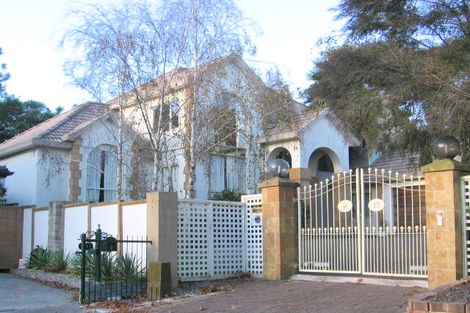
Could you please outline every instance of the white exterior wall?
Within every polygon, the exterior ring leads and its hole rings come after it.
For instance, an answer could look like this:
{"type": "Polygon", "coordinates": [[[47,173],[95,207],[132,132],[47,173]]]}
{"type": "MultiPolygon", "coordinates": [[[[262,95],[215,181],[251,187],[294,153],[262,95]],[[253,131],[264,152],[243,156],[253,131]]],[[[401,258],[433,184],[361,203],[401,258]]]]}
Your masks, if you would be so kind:
{"type": "Polygon", "coordinates": [[[178,198],[183,198],[184,196],[184,183],[185,177],[184,172],[185,162],[184,157],[182,154],[178,154],[173,161],[169,163],[178,167],[177,178],[175,183],[174,181],[174,191],[178,193],[178,198]]]}
{"type": "Polygon", "coordinates": [[[47,149],[48,150],[38,149],[36,188],[36,200],[35,204],[40,207],[48,206],[50,201],[68,201],[70,172],[70,151],[47,149]]]}
{"type": "MultiPolygon", "coordinates": [[[[313,152],[320,148],[327,148],[333,151],[339,159],[342,167],[339,171],[348,171],[349,169],[349,144],[341,133],[337,129],[326,117],[322,116],[315,120],[303,130],[301,137],[300,162],[300,167],[307,168],[309,167],[309,159],[313,152]]],[[[334,171],[338,171],[336,167],[334,171]]]]}
{"type": "Polygon", "coordinates": [[[206,175],[205,170],[203,165],[199,164],[197,165],[196,166],[196,179],[194,184],[195,192],[195,199],[197,199],[204,200],[208,198],[209,188],[209,176],[206,175]]]}
{"type": "Polygon", "coordinates": [[[44,248],[47,248],[48,240],[48,210],[43,210],[39,211],[33,211],[33,218],[34,222],[33,229],[33,236],[34,240],[33,244],[34,248],[37,246],[44,248]]]}
{"type": "MultiPolygon", "coordinates": [[[[10,171],[15,173],[13,175],[6,178],[5,183],[7,190],[6,196],[7,202],[14,203],[19,203],[19,205],[37,205],[36,193],[37,175],[37,157],[38,153],[37,150],[31,150],[7,158],[0,161],[0,165],[5,165],[10,171]]],[[[43,204],[38,206],[45,205],[43,204]]]]}
{"type": "Polygon", "coordinates": [[[6,178],[7,194],[7,202],[16,202],[22,205],[35,205],[39,207],[47,207],[50,201],[68,201],[70,169],[69,171],[70,155],[69,151],[48,148],[48,149],[41,148],[33,150],[26,151],[0,161],[0,164],[6,165],[8,169],[15,174],[6,178]]]}

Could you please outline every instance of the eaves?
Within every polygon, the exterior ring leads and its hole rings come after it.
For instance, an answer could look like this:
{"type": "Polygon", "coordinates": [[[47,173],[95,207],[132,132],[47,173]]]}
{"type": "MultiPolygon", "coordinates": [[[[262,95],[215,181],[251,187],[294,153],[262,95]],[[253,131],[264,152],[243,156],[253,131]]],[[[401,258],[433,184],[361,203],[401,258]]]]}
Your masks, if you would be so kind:
{"type": "Polygon", "coordinates": [[[298,140],[299,137],[297,132],[291,131],[289,132],[284,132],[272,135],[261,137],[256,141],[260,144],[273,144],[281,142],[289,141],[294,140],[298,140]]]}
{"type": "Polygon", "coordinates": [[[36,139],[31,139],[10,147],[0,150],[0,159],[1,159],[18,154],[22,152],[30,150],[36,147],[47,147],[57,149],[65,150],[69,150],[73,147],[71,142],[56,142],[40,139],[34,138],[36,139]]]}

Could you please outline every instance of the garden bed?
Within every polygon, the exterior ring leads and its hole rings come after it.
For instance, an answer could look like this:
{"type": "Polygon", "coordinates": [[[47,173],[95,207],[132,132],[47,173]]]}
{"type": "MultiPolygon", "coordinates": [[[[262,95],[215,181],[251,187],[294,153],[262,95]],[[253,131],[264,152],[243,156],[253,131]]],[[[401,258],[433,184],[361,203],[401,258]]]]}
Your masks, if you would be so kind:
{"type": "Polygon", "coordinates": [[[61,287],[61,286],[73,289],[78,289],[80,286],[80,278],[77,276],[67,274],[46,272],[42,270],[26,269],[11,269],[10,273],[14,275],[29,279],[37,280],[43,282],[57,284],[57,287],[61,287]]]}
{"type": "Polygon", "coordinates": [[[470,313],[470,282],[467,280],[448,285],[447,285],[414,297],[408,301],[408,313],[430,313],[434,312],[465,313],[470,313]]]}

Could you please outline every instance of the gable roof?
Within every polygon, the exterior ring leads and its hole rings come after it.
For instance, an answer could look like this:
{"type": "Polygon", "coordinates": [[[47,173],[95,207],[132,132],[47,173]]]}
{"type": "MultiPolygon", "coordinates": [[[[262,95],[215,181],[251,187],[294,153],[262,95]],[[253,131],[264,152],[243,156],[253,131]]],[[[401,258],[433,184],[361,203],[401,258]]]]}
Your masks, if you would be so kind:
{"type": "Polygon", "coordinates": [[[316,119],[322,112],[312,110],[308,110],[305,106],[297,102],[293,101],[292,108],[292,114],[288,120],[279,122],[272,128],[267,131],[266,134],[268,136],[273,136],[277,134],[288,132],[294,132],[297,134],[312,121],[316,119]]]}
{"type": "MultiPolygon", "coordinates": [[[[177,90],[187,88],[194,80],[195,73],[202,75],[210,75],[216,71],[222,66],[229,65],[234,65],[240,69],[246,75],[248,75],[255,79],[264,86],[264,84],[261,79],[246,63],[240,54],[236,53],[231,53],[231,54],[220,57],[207,62],[196,67],[187,68],[185,67],[179,67],[162,74],[137,87],[138,91],[145,95],[148,99],[152,99],[158,96],[158,91],[163,85],[169,94],[177,90]]],[[[135,94],[135,90],[131,90],[118,97],[110,100],[107,103],[113,110],[118,108],[120,97],[124,102],[126,107],[134,105],[135,94]]]]}
{"type": "Polygon", "coordinates": [[[266,132],[266,135],[258,140],[259,143],[265,143],[269,142],[272,143],[282,141],[295,139],[299,139],[301,132],[309,125],[316,120],[324,117],[329,118],[329,111],[325,109],[326,110],[313,110],[293,100],[292,110],[292,114],[290,118],[286,121],[282,121],[277,123],[274,127],[266,132]]]}
{"type": "Polygon", "coordinates": [[[71,148],[71,143],[64,138],[69,134],[73,132],[82,125],[100,118],[109,112],[108,106],[103,104],[90,102],[81,105],[73,109],[51,118],[0,144],[0,158],[29,149],[34,146],[48,146],[60,148],[71,148]]]}
{"type": "Polygon", "coordinates": [[[403,153],[399,151],[394,151],[387,154],[381,155],[373,162],[372,161],[371,167],[381,169],[392,172],[392,174],[399,173],[400,175],[404,174],[408,175],[412,175],[416,177],[423,177],[423,174],[418,164],[419,160],[418,155],[409,154],[403,153]]]}

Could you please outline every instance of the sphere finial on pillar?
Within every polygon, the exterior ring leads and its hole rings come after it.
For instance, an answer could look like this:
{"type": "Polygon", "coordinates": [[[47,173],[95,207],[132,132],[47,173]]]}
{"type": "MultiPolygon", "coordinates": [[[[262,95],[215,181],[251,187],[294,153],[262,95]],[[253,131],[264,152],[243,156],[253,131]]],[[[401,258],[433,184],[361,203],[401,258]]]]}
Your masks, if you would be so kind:
{"type": "Polygon", "coordinates": [[[451,160],[460,153],[460,144],[458,140],[452,136],[447,135],[439,137],[433,144],[432,147],[432,152],[435,157],[439,159],[449,159],[451,160]]]}
{"type": "Polygon", "coordinates": [[[276,177],[287,178],[289,174],[289,163],[286,161],[282,159],[273,159],[269,161],[268,162],[268,170],[270,174],[274,177],[276,177]]]}

